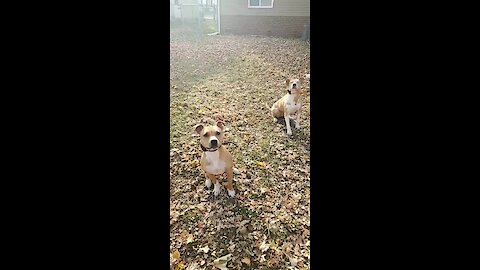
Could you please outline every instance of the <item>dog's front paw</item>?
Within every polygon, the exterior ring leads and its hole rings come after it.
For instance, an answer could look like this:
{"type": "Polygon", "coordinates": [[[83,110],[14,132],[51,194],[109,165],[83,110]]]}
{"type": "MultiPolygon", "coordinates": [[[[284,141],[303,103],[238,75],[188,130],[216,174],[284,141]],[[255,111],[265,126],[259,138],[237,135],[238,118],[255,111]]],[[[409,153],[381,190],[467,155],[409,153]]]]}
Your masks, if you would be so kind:
{"type": "Polygon", "coordinates": [[[210,188],[212,183],[210,179],[207,178],[205,182],[206,187],[209,188],[210,188]]]}
{"type": "Polygon", "coordinates": [[[287,135],[292,135],[292,131],[291,130],[287,130],[287,135]]]}
{"type": "Polygon", "coordinates": [[[235,191],[233,188],[232,190],[228,190],[228,193],[230,197],[234,197],[235,195],[235,191]]]}
{"type": "Polygon", "coordinates": [[[221,184],[217,181],[214,185],[214,196],[218,196],[218,195],[220,192],[221,184]]]}

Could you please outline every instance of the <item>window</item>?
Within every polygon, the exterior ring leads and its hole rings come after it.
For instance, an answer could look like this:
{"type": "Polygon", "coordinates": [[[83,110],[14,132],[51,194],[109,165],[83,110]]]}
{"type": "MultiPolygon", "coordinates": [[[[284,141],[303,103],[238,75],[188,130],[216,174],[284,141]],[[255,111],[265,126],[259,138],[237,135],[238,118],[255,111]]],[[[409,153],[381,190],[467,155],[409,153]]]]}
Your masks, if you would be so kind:
{"type": "Polygon", "coordinates": [[[248,2],[248,8],[273,8],[273,4],[274,0],[247,0],[248,2]]]}

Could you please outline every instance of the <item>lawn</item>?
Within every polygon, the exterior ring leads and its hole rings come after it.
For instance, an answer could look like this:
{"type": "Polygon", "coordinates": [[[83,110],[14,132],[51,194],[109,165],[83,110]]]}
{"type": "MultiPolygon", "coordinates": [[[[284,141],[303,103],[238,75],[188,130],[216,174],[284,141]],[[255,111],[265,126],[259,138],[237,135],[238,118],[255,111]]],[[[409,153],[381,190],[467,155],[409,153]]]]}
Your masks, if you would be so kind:
{"type": "Polygon", "coordinates": [[[291,121],[293,136],[287,136],[284,121],[274,123],[268,108],[286,93],[285,82],[286,78],[299,78],[310,71],[310,45],[302,40],[267,37],[235,36],[210,36],[197,34],[184,29],[171,29],[170,43],[170,269],[218,269],[214,261],[222,256],[231,254],[226,266],[230,269],[310,269],[310,92],[308,83],[303,85],[301,129],[297,130],[291,121]],[[205,187],[205,176],[198,163],[202,153],[194,126],[199,123],[212,124],[219,119],[226,125],[225,144],[233,156],[235,166],[239,172],[234,177],[235,198],[230,198],[224,187],[217,198],[213,198],[213,190],[205,187]]]}

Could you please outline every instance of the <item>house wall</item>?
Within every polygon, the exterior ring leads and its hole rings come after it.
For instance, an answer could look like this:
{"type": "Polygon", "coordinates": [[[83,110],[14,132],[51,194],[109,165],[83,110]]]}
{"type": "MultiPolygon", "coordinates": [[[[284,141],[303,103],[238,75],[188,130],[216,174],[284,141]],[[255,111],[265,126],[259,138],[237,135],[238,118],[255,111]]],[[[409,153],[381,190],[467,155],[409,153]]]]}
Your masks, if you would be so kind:
{"type": "Polygon", "coordinates": [[[248,8],[248,0],[220,0],[221,20],[221,34],[240,34],[249,35],[253,34],[260,35],[288,37],[301,38],[304,30],[304,25],[310,24],[310,0],[274,0],[274,4],[273,8],[248,8]]]}
{"type": "Polygon", "coordinates": [[[202,2],[198,0],[180,0],[179,3],[182,4],[199,4],[202,2]]]}
{"type": "Polygon", "coordinates": [[[231,15],[221,15],[221,34],[255,35],[276,36],[282,37],[301,38],[304,30],[304,25],[309,24],[310,19],[309,17],[289,16],[253,16],[231,15]]]}
{"type": "Polygon", "coordinates": [[[246,15],[269,16],[310,16],[310,0],[274,0],[273,8],[248,8],[248,0],[220,0],[220,6],[222,15],[246,15]]]}
{"type": "Polygon", "coordinates": [[[181,8],[181,13],[183,17],[183,19],[189,20],[193,20],[197,19],[200,15],[199,10],[199,6],[197,5],[182,5],[181,8]]]}

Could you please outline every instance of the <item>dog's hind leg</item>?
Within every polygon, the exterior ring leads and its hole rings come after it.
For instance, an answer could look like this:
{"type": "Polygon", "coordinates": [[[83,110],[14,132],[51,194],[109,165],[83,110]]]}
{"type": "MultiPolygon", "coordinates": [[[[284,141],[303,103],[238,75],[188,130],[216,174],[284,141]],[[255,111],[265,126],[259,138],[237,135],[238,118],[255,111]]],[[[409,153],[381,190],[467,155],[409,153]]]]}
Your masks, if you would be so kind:
{"type": "Polygon", "coordinates": [[[276,123],[278,122],[278,120],[277,116],[280,114],[282,114],[277,110],[279,109],[274,109],[274,106],[272,106],[271,110],[270,108],[270,113],[273,119],[273,122],[276,123]]]}
{"type": "Polygon", "coordinates": [[[273,111],[272,110],[271,115],[273,119],[273,122],[276,123],[278,122],[278,119],[275,115],[273,111]]]}
{"type": "Polygon", "coordinates": [[[236,196],[235,195],[235,190],[233,188],[233,169],[232,168],[226,169],[228,183],[227,181],[227,188],[228,194],[232,197],[236,196]]]}

